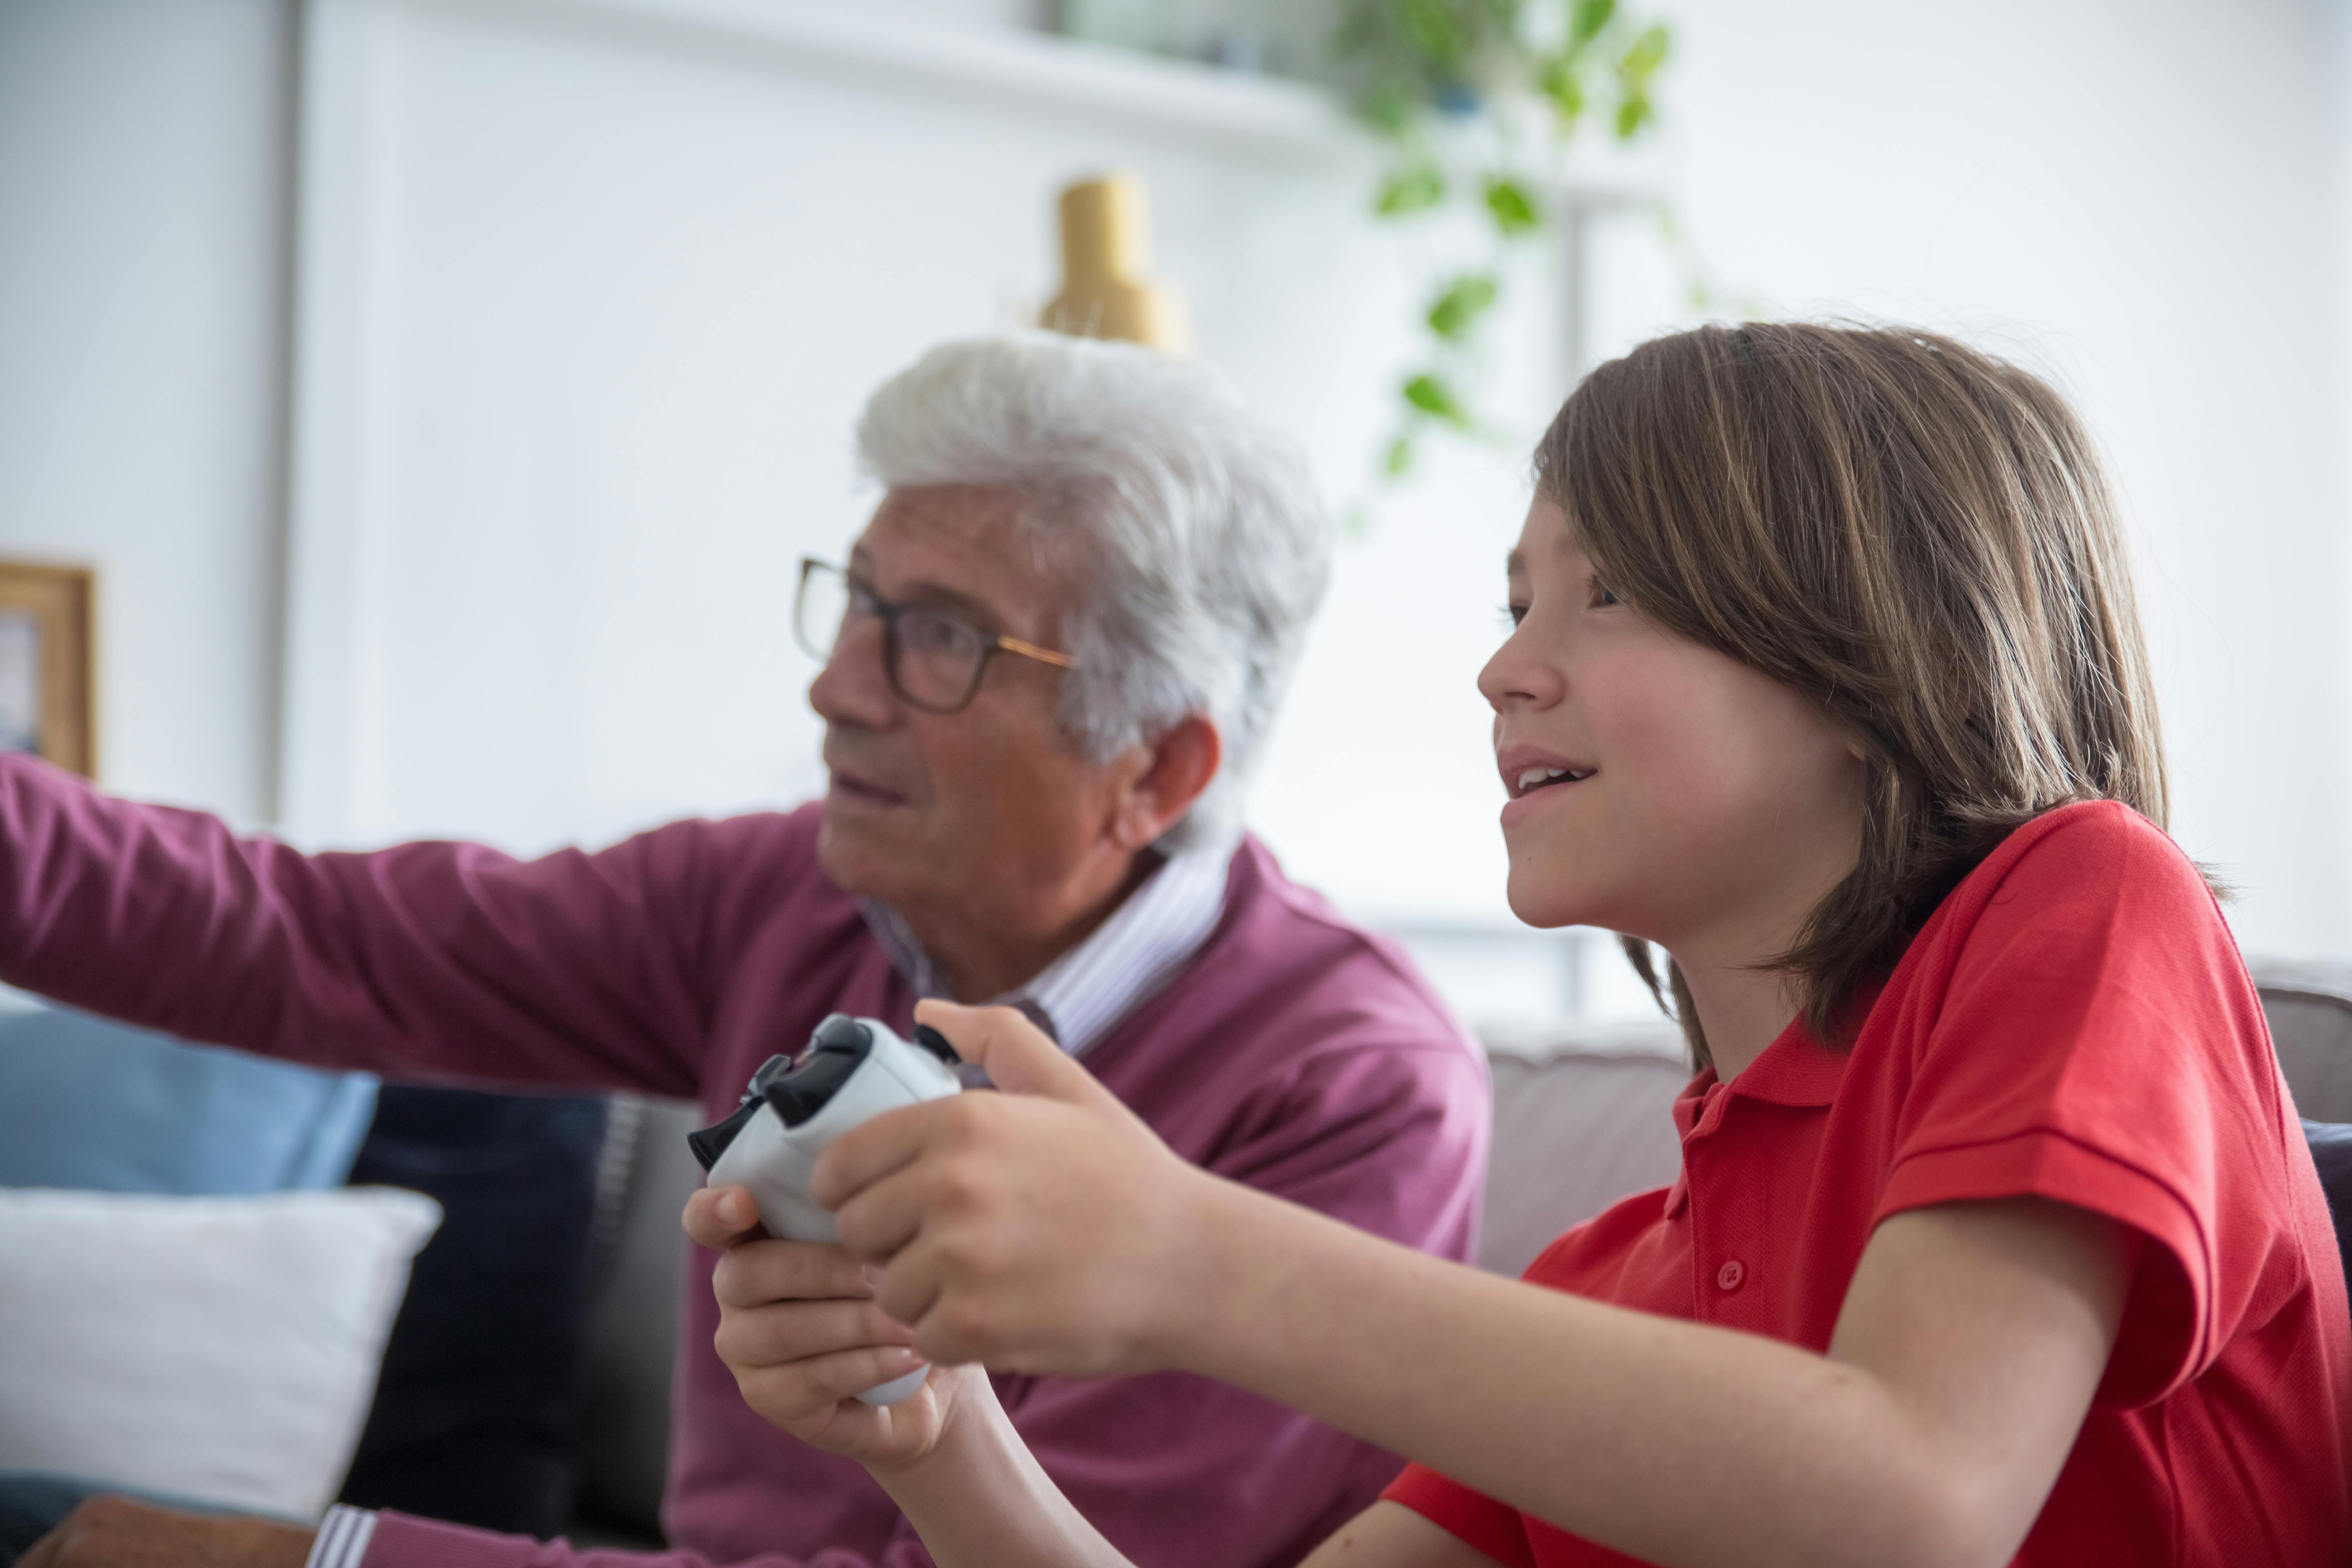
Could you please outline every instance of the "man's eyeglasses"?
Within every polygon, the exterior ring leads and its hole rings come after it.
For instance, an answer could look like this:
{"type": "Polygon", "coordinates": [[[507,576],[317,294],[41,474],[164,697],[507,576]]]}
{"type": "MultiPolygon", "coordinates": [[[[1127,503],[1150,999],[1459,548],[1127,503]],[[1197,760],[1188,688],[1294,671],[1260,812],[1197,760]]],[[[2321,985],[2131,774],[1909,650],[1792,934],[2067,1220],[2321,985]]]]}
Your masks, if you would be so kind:
{"type": "Polygon", "coordinates": [[[837,643],[865,619],[881,619],[885,672],[894,692],[912,707],[937,713],[954,713],[968,705],[975,695],[990,658],[1005,651],[1068,670],[1076,666],[1069,655],[982,630],[951,611],[922,605],[898,604],[882,599],[867,584],[834,565],[805,556],[801,563],[794,617],[795,636],[804,650],[821,660],[829,660],[837,643]]]}

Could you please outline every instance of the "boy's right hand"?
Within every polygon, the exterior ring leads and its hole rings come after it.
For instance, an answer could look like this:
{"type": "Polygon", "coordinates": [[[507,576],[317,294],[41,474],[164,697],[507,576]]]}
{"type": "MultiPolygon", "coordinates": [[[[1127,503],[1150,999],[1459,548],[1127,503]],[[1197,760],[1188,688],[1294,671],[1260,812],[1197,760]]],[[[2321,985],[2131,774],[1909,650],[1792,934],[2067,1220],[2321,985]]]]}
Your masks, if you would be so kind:
{"type": "Polygon", "coordinates": [[[684,1229],[695,1243],[721,1250],[712,1283],[721,1314],[713,1346],[735,1376],[747,1405],[772,1424],[814,1446],[886,1471],[914,1463],[931,1452],[965,1382],[986,1377],[981,1367],[933,1367],[918,1393],[890,1406],[868,1406],[854,1398],[858,1392],[900,1376],[921,1364],[909,1331],[883,1313],[861,1265],[839,1246],[770,1239],[760,1225],[755,1201],[740,1185],[697,1190],[683,1212],[684,1229]]]}

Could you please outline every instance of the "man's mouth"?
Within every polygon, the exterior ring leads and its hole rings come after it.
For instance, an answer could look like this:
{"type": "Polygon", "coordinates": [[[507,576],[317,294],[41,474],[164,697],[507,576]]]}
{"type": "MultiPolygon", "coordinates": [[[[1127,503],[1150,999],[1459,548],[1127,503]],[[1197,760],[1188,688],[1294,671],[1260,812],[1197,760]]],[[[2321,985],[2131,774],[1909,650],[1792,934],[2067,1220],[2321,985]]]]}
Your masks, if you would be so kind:
{"type": "Polygon", "coordinates": [[[830,792],[856,801],[880,805],[898,805],[905,804],[905,797],[838,768],[830,769],[830,792]]]}

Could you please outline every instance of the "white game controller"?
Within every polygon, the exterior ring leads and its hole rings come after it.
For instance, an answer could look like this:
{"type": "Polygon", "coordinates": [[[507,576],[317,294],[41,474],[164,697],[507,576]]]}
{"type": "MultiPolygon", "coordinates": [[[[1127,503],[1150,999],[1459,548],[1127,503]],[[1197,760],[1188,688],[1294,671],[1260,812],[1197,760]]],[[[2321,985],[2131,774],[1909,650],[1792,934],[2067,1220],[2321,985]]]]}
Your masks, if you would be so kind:
{"type": "MultiPolygon", "coordinates": [[[[777,1238],[828,1243],[839,1240],[835,1216],[809,1200],[809,1183],[815,1160],[838,1136],[884,1110],[951,1096],[960,1091],[959,1058],[942,1035],[919,1025],[911,1044],[877,1021],[835,1014],[824,1019],[799,1058],[772,1057],[755,1074],[738,1110],[727,1120],[688,1136],[696,1158],[707,1172],[707,1185],[741,1184],[752,1192],[767,1232],[777,1238]]],[[[898,1403],[920,1388],[929,1369],[922,1367],[856,1395],[861,1402],[877,1406],[898,1403]]]]}

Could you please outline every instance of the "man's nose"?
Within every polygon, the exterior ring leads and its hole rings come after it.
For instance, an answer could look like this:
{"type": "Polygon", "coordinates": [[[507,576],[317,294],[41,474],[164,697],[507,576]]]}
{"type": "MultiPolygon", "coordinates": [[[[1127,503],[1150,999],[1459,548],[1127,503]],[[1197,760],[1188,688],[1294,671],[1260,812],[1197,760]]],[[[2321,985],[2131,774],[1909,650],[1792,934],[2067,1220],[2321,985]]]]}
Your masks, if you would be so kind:
{"type": "Polygon", "coordinates": [[[887,728],[898,716],[899,704],[889,685],[885,664],[883,626],[877,618],[845,629],[834,647],[832,655],[809,687],[808,700],[813,710],[829,723],[845,723],[871,729],[887,728]]]}

